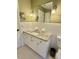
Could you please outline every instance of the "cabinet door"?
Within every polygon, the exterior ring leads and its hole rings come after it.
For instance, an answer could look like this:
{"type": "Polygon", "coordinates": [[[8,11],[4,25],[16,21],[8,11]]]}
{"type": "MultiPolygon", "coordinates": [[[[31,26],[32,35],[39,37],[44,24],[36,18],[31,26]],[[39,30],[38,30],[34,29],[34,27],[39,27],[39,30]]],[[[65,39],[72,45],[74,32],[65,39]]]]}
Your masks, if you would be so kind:
{"type": "Polygon", "coordinates": [[[39,42],[41,42],[39,46],[38,47],[38,51],[40,54],[41,55],[44,57],[46,57],[47,53],[47,51],[48,47],[47,49],[48,46],[45,42],[41,41],[39,42]]]}
{"type": "Polygon", "coordinates": [[[36,53],[37,51],[37,43],[38,41],[36,40],[39,40],[35,37],[31,37],[31,43],[30,44],[32,48],[36,53]]]}
{"type": "Polygon", "coordinates": [[[41,40],[39,40],[38,51],[38,52],[42,57],[46,58],[48,50],[48,43],[41,40]]]}
{"type": "Polygon", "coordinates": [[[24,36],[24,43],[34,50],[35,52],[37,49],[36,44],[37,40],[36,42],[37,38],[31,35],[25,33],[24,36]]]}

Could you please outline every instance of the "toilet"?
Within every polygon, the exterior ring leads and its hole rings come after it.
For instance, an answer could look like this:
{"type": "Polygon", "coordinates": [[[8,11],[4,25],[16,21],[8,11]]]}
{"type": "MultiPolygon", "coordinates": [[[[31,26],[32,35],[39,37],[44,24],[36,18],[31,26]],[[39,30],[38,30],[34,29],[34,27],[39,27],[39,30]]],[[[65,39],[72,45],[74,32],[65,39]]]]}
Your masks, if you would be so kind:
{"type": "Polygon", "coordinates": [[[57,42],[58,50],[56,54],[55,59],[61,59],[61,40],[60,36],[57,36],[57,42]]]}

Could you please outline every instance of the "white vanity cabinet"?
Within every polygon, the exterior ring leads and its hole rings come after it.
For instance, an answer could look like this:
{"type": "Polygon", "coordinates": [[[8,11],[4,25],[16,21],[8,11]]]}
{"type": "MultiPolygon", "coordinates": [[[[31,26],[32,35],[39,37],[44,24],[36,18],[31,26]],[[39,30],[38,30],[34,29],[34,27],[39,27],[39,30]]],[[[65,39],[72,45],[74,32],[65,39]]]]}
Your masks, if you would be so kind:
{"type": "Polygon", "coordinates": [[[40,38],[39,38],[27,33],[23,33],[24,41],[24,43],[37,53],[44,58],[46,58],[48,53],[50,42],[50,40],[48,40],[46,41],[40,38]]]}

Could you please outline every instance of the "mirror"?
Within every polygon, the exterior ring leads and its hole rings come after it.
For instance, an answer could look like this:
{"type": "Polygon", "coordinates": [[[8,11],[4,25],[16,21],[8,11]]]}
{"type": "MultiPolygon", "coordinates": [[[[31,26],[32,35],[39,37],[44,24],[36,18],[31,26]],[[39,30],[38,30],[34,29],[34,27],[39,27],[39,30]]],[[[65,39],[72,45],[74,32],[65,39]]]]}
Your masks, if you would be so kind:
{"type": "Polygon", "coordinates": [[[20,17],[20,21],[22,21],[25,22],[23,21],[30,22],[37,22],[50,23],[61,23],[61,4],[60,0],[19,0],[19,11],[20,17]]]}
{"type": "Polygon", "coordinates": [[[38,10],[38,22],[48,22],[46,23],[50,22],[51,16],[51,11],[53,8],[53,2],[47,2],[49,3],[42,4],[38,10]]]}

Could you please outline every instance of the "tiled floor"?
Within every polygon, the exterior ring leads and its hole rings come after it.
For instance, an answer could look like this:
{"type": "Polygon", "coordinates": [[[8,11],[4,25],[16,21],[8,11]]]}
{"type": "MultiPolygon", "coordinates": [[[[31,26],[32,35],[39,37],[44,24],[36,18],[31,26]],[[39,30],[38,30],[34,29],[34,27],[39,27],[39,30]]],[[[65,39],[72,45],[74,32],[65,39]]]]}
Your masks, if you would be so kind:
{"type": "MultiPolygon", "coordinates": [[[[41,57],[29,48],[30,47],[25,46],[23,47],[22,47],[18,49],[17,50],[17,59],[44,59],[41,57]]],[[[49,58],[47,59],[55,59],[49,56],[49,58]]]]}

